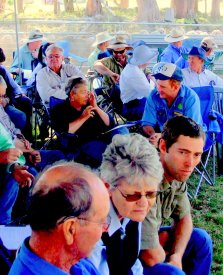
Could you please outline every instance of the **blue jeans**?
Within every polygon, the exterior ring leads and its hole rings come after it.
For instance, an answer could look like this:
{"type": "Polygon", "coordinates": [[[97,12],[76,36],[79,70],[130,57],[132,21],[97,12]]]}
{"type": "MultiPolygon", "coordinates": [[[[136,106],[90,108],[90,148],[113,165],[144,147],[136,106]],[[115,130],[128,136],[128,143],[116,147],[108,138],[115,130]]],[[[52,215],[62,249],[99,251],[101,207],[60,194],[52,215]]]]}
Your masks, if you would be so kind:
{"type": "Polygon", "coordinates": [[[23,130],[26,124],[26,117],[25,113],[21,111],[18,109],[17,109],[13,106],[8,104],[4,109],[5,109],[5,111],[9,116],[12,121],[15,125],[15,127],[21,129],[19,130],[23,130]]]}
{"type": "MultiPolygon", "coordinates": [[[[183,270],[186,274],[191,275],[206,275],[210,274],[211,265],[212,261],[213,248],[212,247],[212,242],[211,238],[205,230],[197,228],[194,228],[192,232],[191,237],[188,243],[182,259],[183,270]]],[[[155,266],[146,268],[148,273],[144,273],[147,274],[158,274],[154,272],[158,268],[156,264],[155,266]]],[[[172,227],[161,227],[160,231],[170,231],[172,227]]],[[[167,273],[162,273],[165,274],[167,273]]]]}
{"type": "MultiPolygon", "coordinates": [[[[19,188],[17,181],[13,178],[12,174],[3,171],[3,169],[0,169],[0,224],[6,224],[10,222],[11,220],[11,215],[13,206],[15,203],[18,194],[19,188]]],[[[29,167],[28,171],[35,176],[36,176],[37,173],[35,169],[29,167]]]]}

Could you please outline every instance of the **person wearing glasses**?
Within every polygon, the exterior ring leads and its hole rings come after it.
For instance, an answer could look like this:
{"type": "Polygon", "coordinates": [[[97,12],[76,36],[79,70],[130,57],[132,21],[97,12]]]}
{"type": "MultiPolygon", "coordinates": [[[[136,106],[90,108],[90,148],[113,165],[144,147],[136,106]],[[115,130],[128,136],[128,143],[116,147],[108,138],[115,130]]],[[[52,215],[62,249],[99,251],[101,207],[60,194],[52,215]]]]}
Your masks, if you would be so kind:
{"type": "Polygon", "coordinates": [[[72,162],[62,162],[48,168],[41,174],[33,188],[28,213],[28,219],[32,230],[31,237],[25,240],[11,269],[8,275],[30,274],[43,275],[48,274],[61,275],[66,274],[79,275],[83,274],[96,275],[101,275],[87,258],[96,243],[101,237],[102,233],[108,228],[109,222],[108,218],[109,206],[109,195],[102,181],[92,172],[79,164],[72,162]]]}
{"type": "Polygon", "coordinates": [[[36,82],[39,95],[43,103],[46,105],[49,103],[49,98],[52,96],[62,99],[65,99],[67,96],[65,92],[65,86],[68,80],[73,76],[85,78],[83,73],[74,65],[70,64],[64,64],[63,48],[54,44],[52,44],[46,48],[46,58],[47,66],[41,69],[37,74],[36,82]]]}
{"type": "Polygon", "coordinates": [[[160,159],[164,169],[164,178],[160,187],[161,193],[158,195],[156,203],[148,214],[143,224],[142,229],[141,258],[144,264],[148,266],[148,271],[153,270],[156,264],[164,261],[171,265],[176,266],[183,270],[187,274],[210,274],[210,270],[212,259],[212,240],[205,230],[193,227],[186,182],[201,159],[205,142],[205,134],[200,126],[190,118],[182,116],[178,116],[167,121],[161,134],[161,138],[159,142],[160,159]],[[173,226],[163,226],[166,219],[173,219],[173,226]]]}
{"type": "Polygon", "coordinates": [[[109,94],[113,103],[116,108],[117,111],[122,112],[122,102],[120,98],[120,92],[119,83],[120,75],[122,71],[125,67],[128,59],[127,50],[132,48],[127,44],[127,43],[123,36],[117,36],[113,43],[111,44],[110,44],[108,48],[112,51],[112,55],[109,57],[98,60],[94,63],[94,68],[99,74],[103,75],[102,87],[109,91],[109,94]]]}
{"type": "MultiPolygon", "coordinates": [[[[90,259],[102,275],[112,275],[123,274],[121,275],[133,274],[138,275],[143,274],[147,274],[138,258],[140,249],[141,233],[141,222],[143,221],[153,205],[159,192],[159,185],[163,176],[163,169],[156,149],[148,142],[146,138],[138,134],[130,134],[128,135],[117,135],[113,137],[112,142],[107,148],[103,156],[103,160],[100,169],[100,176],[108,188],[110,197],[110,210],[109,215],[111,218],[111,223],[107,231],[102,234],[102,237],[91,254],[90,259]]],[[[157,266],[154,274],[169,274],[168,272],[177,271],[171,274],[182,274],[182,272],[174,267],[169,267],[165,263],[157,266]]]]}

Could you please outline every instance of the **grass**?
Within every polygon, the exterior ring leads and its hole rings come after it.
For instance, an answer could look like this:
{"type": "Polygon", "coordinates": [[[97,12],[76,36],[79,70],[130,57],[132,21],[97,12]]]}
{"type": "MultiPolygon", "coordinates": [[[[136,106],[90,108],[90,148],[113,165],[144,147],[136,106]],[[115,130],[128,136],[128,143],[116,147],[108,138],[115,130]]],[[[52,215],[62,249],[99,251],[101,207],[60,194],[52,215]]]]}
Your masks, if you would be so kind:
{"type": "MultiPolygon", "coordinates": [[[[211,236],[213,240],[214,254],[213,259],[212,270],[212,274],[223,275],[223,176],[216,178],[216,183],[213,187],[203,182],[202,187],[198,196],[196,199],[191,201],[194,226],[205,229],[211,236]]],[[[190,186],[196,184],[198,178],[196,174],[191,177],[190,182],[190,186]]],[[[189,191],[192,189],[189,187],[189,191]]]]}

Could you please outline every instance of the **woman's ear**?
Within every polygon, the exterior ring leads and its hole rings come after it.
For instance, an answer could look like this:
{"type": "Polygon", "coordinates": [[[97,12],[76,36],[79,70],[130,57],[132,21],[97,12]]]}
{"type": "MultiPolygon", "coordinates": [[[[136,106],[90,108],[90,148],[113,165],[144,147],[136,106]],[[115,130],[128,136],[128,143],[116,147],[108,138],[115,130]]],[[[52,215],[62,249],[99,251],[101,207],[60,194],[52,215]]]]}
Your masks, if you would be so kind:
{"type": "Polygon", "coordinates": [[[112,187],[110,185],[107,181],[103,180],[103,182],[108,191],[109,195],[110,197],[111,195],[110,189],[112,187]]]}
{"type": "Polygon", "coordinates": [[[75,238],[76,230],[77,220],[76,218],[72,218],[67,220],[62,224],[63,228],[64,237],[66,241],[67,245],[69,245],[73,244],[75,238]]]}

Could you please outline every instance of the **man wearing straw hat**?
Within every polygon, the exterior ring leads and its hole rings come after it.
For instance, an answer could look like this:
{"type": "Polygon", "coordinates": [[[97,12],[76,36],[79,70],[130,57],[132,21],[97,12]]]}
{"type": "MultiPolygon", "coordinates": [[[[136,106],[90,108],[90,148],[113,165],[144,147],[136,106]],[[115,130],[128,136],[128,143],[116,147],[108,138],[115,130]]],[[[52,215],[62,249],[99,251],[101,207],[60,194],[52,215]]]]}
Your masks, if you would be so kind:
{"type": "Polygon", "coordinates": [[[19,73],[19,68],[30,70],[32,69],[31,67],[31,63],[38,55],[38,51],[42,43],[43,39],[43,34],[39,31],[41,30],[34,30],[30,32],[28,39],[24,45],[19,49],[19,58],[18,57],[18,53],[16,50],[15,52],[14,59],[10,69],[11,72],[19,73]]]}
{"type": "Polygon", "coordinates": [[[105,31],[97,34],[96,33],[96,38],[94,44],[93,42],[92,47],[96,47],[93,52],[89,55],[88,60],[88,65],[92,68],[96,60],[111,56],[111,52],[106,48],[109,46],[110,42],[114,37],[110,36],[108,32],[106,31],[105,31]]]}
{"type": "Polygon", "coordinates": [[[182,48],[183,39],[184,41],[187,37],[184,35],[184,31],[181,29],[172,29],[170,33],[169,34],[165,36],[164,40],[169,43],[169,44],[165,50],[164,50],[160,56],[160,61],[162,62],[175,63],[181,55],[182,52],[185,52],[184,48],[182,48]]]}

